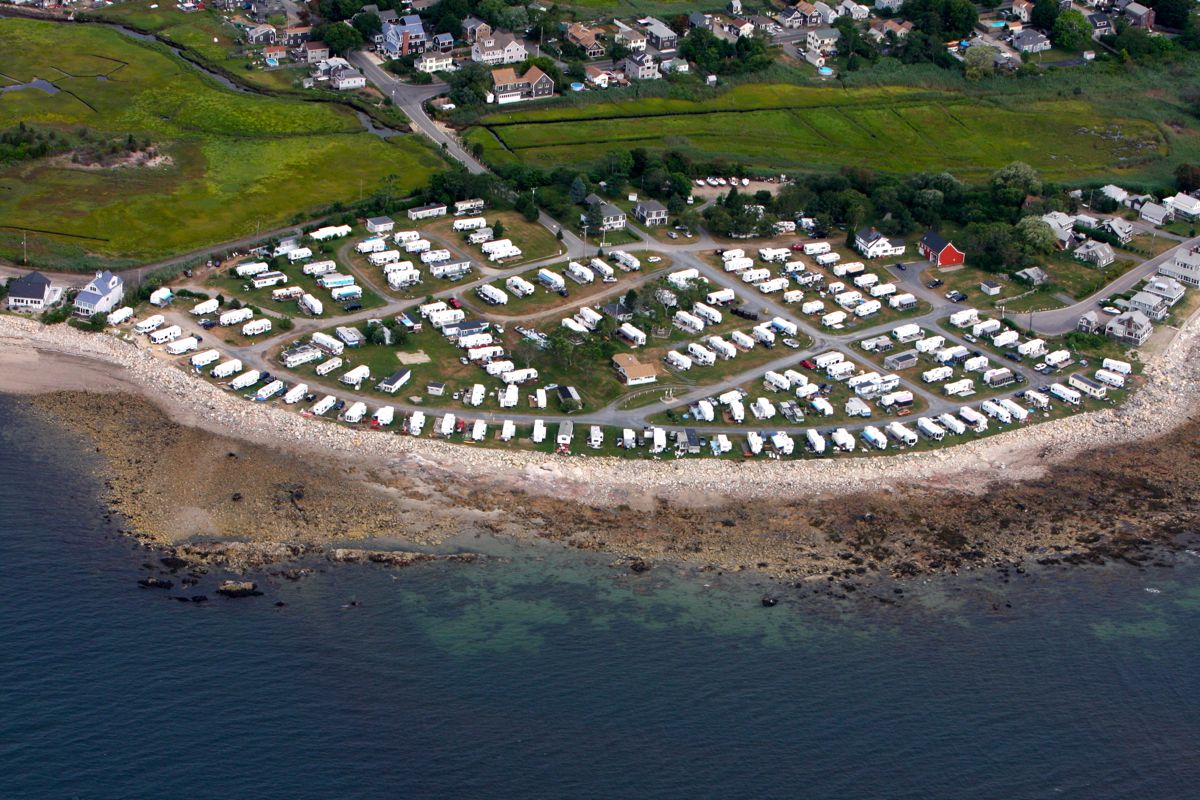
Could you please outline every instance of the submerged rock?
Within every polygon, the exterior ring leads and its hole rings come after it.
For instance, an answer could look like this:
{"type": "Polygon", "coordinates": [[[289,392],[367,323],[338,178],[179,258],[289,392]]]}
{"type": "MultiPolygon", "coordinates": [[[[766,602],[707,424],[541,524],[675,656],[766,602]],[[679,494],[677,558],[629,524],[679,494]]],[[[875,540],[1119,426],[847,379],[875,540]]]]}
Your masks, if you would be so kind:
{"type": "Polygon", "coordinates": [[[216,589],[217,593],[231,598],[237,598],[255,596],[261,596],[263,593],[257,589],[257,585],[251,581],[240,581],[226,580],[216,589]]]}
{"type": "Polygon", "coordinates": [[[144,588],[169,589],[173,588],[175,582],[155,577],[148,577],[139,580],[138,585],[144,588]]]}

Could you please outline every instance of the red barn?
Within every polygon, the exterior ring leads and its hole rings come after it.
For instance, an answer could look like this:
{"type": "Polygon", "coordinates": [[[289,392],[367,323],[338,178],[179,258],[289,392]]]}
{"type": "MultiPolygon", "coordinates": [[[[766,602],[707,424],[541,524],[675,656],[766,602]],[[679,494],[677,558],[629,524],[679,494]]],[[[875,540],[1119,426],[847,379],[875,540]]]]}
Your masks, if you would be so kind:
{"type": "Polygon", "coordinates": [[[965,259],[965,253],[956,248],[952,243],[942,237],[936,231],[928,231],[918,245],[919,252],[930,261],[933,266],[941,267],[959,265],[963,264],[965,259]]]}

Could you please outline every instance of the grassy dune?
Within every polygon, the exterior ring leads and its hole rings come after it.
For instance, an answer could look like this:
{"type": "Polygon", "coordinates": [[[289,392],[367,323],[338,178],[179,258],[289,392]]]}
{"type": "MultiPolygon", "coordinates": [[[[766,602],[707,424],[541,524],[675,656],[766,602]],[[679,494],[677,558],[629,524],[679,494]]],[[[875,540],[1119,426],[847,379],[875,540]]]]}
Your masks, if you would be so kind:
{"type": "Polygon", "coordinates": [[[29,228],[61,234],[32,248],[49,267],[70,268],[80,249],[102,258],[147,260],[235,238],[288,223],[293,217],[339,201],[353,201],[374,190],[385,175],[397,174],[400,192],[416,190],[442,165],[438,155],[413,137],[398,137],[386,142],[364,132],[352,112],[339,106],[239,93],[219,86],[158,45],[140,43],[108,28],[0,19],[0,51],[6,54],[1,72],[20,82],[40,77],[60,87],[57,95],[29,88],[0,94],[0,130],[22,122],[69,131],[85,128],[104,136],[134,135],[151,141],[172,160],[167,167],[84,170],[73,166],[68,159],[21,162],[0,169],[0,255],[13,257],[13,228],[29,228]]]}
{"type": "Polygon", "coordinates": [[[903,87],[847,89],[757,84],[740,86],[714,98],[698,101],[658,98],[490,115],[468,133],[468,140],[482,142],[487,157],[498,162],[517,160],[541,164],[584,164],[620,147],[679,148],[701,159],[723,158],[772,169],[801,170],[864,164],[896,173],[947,169],[963,177],[976,177],[1014,160],[1026,161],[1052,177],[1116,174],[1167,157],[1170,146],[1157,125],[1149,120],[1111,114],[1086,100],[1048,99],[1009,105],[953,93],[903,87]]]}

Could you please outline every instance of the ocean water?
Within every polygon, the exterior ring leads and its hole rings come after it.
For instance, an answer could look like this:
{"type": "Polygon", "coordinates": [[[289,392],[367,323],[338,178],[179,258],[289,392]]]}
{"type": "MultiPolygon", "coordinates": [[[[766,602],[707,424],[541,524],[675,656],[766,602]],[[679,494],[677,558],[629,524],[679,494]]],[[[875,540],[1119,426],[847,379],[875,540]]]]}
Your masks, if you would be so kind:
{"type": "Polygon", "coordinates": [[[512,548],[507,558],[474,565],[436,564],[395,571],[370,567],[331,567],[296,583],[261,577],[264,597],[226,601],[212,595],[213,575],[188,593],[207,591],[213,601],[198,606],[134,584],[154,555],[117,536],[97,499],[94,455],[0,397],[0,771],[0,798],[250,797],[277,798],[1191,798],[1200,793],[1200,559],[1180,553],[1173,569],[1107,568],[1033,574],[1007,585],[971,578],[932,581],[915,588],[898,607],[779,593],[780,606],[762,608],[762,587],[744,579],[656,570],[636,576],[609,567],[604,559],[543,548],[512,548]]]}

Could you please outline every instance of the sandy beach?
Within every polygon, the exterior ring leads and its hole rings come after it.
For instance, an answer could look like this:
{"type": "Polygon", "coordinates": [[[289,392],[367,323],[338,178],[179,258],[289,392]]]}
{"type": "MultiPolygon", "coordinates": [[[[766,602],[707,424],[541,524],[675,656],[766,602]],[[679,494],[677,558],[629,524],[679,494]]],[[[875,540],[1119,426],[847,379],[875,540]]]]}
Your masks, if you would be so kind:
{"type": "Polygon", "coordinates": [[[553,456],[447,444],[436,440],[349,429],[241,400],[118,338],[0,316],[0,392],[34,395],[37,407],[90,438],[108,459],[111,500],[139,537],[175,547],[197,542],[228,541],[316,546],[385,538],[433,545],[476,535],[536,537],[631,558],[670,558],[722,569],[757,569],[777,576],[822,577],[887,571],[910,574],[989,563],[1006,569],[1034,553],[1109,552],[1115,535],[1127,546],[1170,537],[1190,512],[1169,498],[1194,496],[1197,487],[1196,392],[1200,385],[1195,319],[1145,368],[1146,385],[1124,406],[1006,432],[986,439],[941,450],[870,458],[741,463],[702,459],[663,462],[553,456]],[[1146,484],[1156,485],[1154,509],[1144,503],[1146,484]]]}

